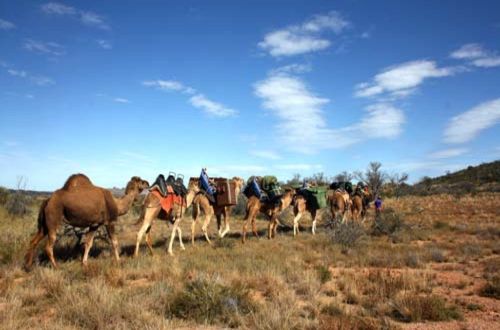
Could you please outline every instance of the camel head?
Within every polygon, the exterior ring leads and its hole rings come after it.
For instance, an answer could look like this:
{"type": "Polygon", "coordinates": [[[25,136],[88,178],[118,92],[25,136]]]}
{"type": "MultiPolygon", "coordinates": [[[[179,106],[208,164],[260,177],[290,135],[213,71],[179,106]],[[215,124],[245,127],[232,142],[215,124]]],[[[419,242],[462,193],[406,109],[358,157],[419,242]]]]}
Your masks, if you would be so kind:
{"type": "Polygon", "coordinates": [[[192,176],[189,180],[187,189],[189,190],[187,191],[192,191],[196,192],[196,193],[200,191],[199,184],[199,178],[193,177],[192,176]]]}
{"type": "Polygon", "coordinates": [[[137,176],[135,176],[131,178],[126,187],[125,192],[126,195],[131,192],[135,192],[135,191],[139,194],[144,190],[149,188],[149,184],[148,181],[144,180],[137,176]]]}
{"type": "Polygon", "coordinates": [[[236,188],[236,189],[238,192],[241,191],[242,188],[245,182],[243,178],[234,176],[232,179],[235,184],[236,188]]]}

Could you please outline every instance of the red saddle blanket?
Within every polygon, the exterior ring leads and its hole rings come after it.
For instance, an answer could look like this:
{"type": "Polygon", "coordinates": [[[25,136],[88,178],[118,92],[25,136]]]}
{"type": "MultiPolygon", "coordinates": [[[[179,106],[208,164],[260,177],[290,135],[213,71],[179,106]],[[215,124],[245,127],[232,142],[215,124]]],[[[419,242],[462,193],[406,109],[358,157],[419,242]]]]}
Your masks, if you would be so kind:
{"type": "Polygon", "coordinates": [[[178,195],[175,194],[170,186],[167,186],[167,196],[163,197],[158,190],[154,190],[150,192],[155,195],[160,201],[162,208],[166,213],[170,212],[174,205],[174,204],[181,205],[186,208],[186,203],[182,196],[178,195]]]}

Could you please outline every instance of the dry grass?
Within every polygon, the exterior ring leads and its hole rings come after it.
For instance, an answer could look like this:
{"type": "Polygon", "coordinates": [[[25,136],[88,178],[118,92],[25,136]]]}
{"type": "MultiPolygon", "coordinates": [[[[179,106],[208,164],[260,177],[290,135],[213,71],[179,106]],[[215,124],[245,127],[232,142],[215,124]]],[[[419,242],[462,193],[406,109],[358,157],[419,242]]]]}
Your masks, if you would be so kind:
{"type": "MultiPolygon", "coordinates": [[[[233,327],[255,329],[393,329],[416,323],[420,327],[434,328],[435,322],[454,322],[459,325],[472,320],[495,322],[487,316],[499,312],[498,289],[498,273],[500,268],[499,221],[498,209],[500,201],[498,193],[457,198],[450,196],[410,197],[386,201],[386,206],[395,211],[386,214],[387,222],[374,231],[372,214],[353,244],[333,243],[331,230],[320,227],[316,236],[310,234],[310,221],[301,221],[301,234],[294,240],[288,228],[282,228],[275,240],[250,238],[244,246],[238,239],[242,224],[240,217],[231,219],[232,234],[223,240],[216,240],[215,223],[209,224],[214,243],[211,247],[199,236],[194,247],[187,243],[185,252],[174,246],[175,257],[166,256],[165,244],[171,230],[164,222],[155,223],[153,230],[155,256],[150,256],[143,245],[139,259],[130,258],[137,228],[132,217],[120,218],[119,233],[123,261],[115,264],[110,255],[110,246],[106,240],[97,240],[87,268],[81,267],[74,239],[60,240],[56,249],[60,270],[50,268],[41,250],[34,271],[26,274],[22,269],[22,259],[30,236],[35,230],[35,215],[11,219],[4,209],[0,208],[0,307],[0,329],[58,328],[62,329],[197,328],[233,327]]],[[[184,240],[188,241],[190,218],[182,222],[184,240]]],[[[262,220],[257,222],[261,233],[265,233],[268,224],[262,220]]]]}

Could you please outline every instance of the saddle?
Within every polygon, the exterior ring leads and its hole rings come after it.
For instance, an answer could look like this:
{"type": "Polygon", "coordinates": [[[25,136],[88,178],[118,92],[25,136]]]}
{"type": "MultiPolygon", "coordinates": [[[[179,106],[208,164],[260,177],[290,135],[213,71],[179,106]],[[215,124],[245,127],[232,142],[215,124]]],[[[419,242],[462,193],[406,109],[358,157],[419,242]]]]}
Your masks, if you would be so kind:
{"type": "Polygon", "coordinates": [[[341,195],[344,200],[345,205],[350,204],[350,196],[348,192],[342,189],[336,189],[338,190],[334,190],[341,195]]]}
{"type": "Polygon", "coordinates": [[[158,175],[158,176],[153,184],[149,189],[149,192],[158,191],[162,197],[166,197],[169,194],[173,194],[184,197],[187,193],[187,189],[183,183],[183,175],[178,175],[176,179],[174,174],[171,172],[166,180],[163,174],[158,175]]]}

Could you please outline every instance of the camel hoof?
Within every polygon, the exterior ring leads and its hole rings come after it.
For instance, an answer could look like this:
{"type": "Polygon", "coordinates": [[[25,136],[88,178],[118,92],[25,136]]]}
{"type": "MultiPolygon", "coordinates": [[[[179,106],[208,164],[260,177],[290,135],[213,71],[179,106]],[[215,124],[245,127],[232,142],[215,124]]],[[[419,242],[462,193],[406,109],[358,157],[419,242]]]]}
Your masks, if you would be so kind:
{"type": "Polygon", "coordinates": [[[186,250],[184,246],[181,246],[180,249],[184,251],[186,250]]]}
{"type": "Polygon", "coordinates": [[[170,256],[174,256],[174,255],[172,251],[167,251],[167,252],[170,256]]]}

